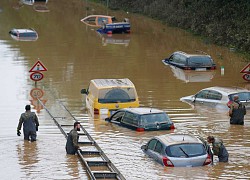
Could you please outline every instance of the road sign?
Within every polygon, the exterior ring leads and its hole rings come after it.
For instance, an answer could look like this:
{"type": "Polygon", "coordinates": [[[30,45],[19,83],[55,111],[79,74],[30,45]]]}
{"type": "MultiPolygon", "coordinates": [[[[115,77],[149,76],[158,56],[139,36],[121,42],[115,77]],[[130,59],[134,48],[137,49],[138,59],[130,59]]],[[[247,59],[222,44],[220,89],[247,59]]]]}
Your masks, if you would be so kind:
{"type": "Polygon", "coordinates": [[[250,74],[246,73],[244,74],[242,75],[244,76],[242,76],[244,80],[249,81],[250,81],[250,74]]]}
{"type": "Polygon", "coordinates": [[[34,72],[47,71],[47,68],[43,65],[41,61],[38,60],[29,71],[30,72],[34,72]]]}
{"type": "Polygon", "coordinates": [[[44,91],[42,89],[38,88],[33,88],[30,92],[30,96],[34,99],[39,99],[43,97],[44,93],[44,91]]]}
{"type": "Polygon", "coordinates": [[[44,77],[42,73],[37,72],[33,72],[30,76],[30,78],[34,81],[41,81],[39,80],[43,79],[43,77],[44,77]]]}
{"type": "Polygon", "coordinates": [[[250,73],[250,63],[244,67],[240,72],[241,73],[250,73]]]}

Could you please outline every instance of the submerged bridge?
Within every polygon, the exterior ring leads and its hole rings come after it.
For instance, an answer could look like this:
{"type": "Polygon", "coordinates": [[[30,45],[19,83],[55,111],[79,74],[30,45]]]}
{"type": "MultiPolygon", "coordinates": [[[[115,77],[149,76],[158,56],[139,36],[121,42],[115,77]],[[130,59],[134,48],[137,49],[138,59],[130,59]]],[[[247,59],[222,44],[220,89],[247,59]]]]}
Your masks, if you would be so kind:
{"type": "MultiPolygon", "coordinates": [[[[76,151],[80,159],[84,165],[87,172],[89,176],[92,180],[99,179],[110,179],[108,180],[114,179],[121,180],[125,180],[124,176],[123,176],[115,166],[109,159],[105,154],[103,151],[91,136],[81,124],[81,127],[82,133],[79,133],[79,140],[78,145],[80,146],[80,150],[76,151]],[[90,150],[85,150],[85,149],[89,149],[90,150]]],[[[39,98],[38,100],[39,102],[47,112],[53,120],[56,125],[57,125],[61,132],[65,137],[67,139],[68,134],[67,132],[69,128],[72,128],[73,124],[64,124],[62,123],[66,121],[63,121],[64,117],[56,117],[52,115],[52,114],[39,98]]],[[[64,105],[59,101],[60,104],[64,110],[68,112],[70,116],[75,120],[73,121],[79,122],[72,114],[67,108],[65,105],[64,105]]]]}

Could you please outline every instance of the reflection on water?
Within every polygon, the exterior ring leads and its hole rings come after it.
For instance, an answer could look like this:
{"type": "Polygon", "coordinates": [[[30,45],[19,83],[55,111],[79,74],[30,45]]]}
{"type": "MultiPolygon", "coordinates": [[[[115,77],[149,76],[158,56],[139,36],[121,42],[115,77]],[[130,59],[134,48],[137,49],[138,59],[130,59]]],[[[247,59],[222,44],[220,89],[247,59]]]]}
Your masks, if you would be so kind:
{"type": "Polygon", "coordinates": [[[112,35],[102,34],[98,33],[98,34],[101,38],[102,42],[102,45],[105,46],[110,45],[108,44],[121,45],[128,46],[130,42],[130,35],[128,34],[110,34],[112,35]]]}
{"type": "Polygon", "coordinates": [[[40,111],[44,108],[43,105],[46,105],[47,99],[44,99],[45,91],[39,88],[35,87],[36,88],[31,89],[30,94],[31,98],[30,100],[31,104],[38,114],[39,112],[40,114],[40,111]],[[42,104],[40,103],[41,101],[42,103],[42,104]]]}
{"type": "Polygon", "coordinates": [[[192,71],[186,71],[184,70],[171,65],[169,65],[173,73],[173,74],[176,78],[181,80],[185,82],[185,83],[192,82],[207,82],[211,81],[216,73],[215,71],[206,71],[202,72],[192,71]]]}
{"type": "Polygon", "coordinates": [[[37,143],[36,142],[24,141],[23,142],[23,143],[18,144],[17,147],[17,153],[19,157],[19,164],[21,165],[22,169],[22,171],[26,173],[25,177],[30,178],[32,178],[32,176],[31,176],[36,168],[35,168],[38,162],[39,162],[38,153],[37,143]]]}
{"type": "MultiPolygon", "coordinates": [[[[79,20],[86,15],[86,4],[82,1],[49,1],[50,13],[38,13],[28,6],[24,6],[18,11],[13,10],[11,5],[19,1],[13,0],[1,0],[0,29],[0,60],[1,87],[0,92],[2,96],[0,117],[2,122],[8,121],[8,123],[0,123],[0,134],[1,140],[0,153],[1,157],[0,168],[0,174],[6,179],[12,179],[9,175],[15,173],[17,179],[39,178],[44,179],[88,179],[83,167],[75,157],[69,157],[65,155],[65,146],[66,140],[44,109],[40,109],[39,118],[40,125],[36,144],[27,144],[17,137],[15,130],[20,113],[24,111],[23,107],[30,102],[30,91],[33,87],[34,82],[30,81],[28,72],[39,56],[49,70],[43,80],[38,82],[38,87],[46,92],[42,99],[47,100],[46,105],[55,116],[62,117],[62,123],[73,124],[74,120],[65,112],[61,110],[58,100],[62,101],[94,138],[115,165],[127,179],[179,179],[235,179],[239,178],[247,180],[250,176],[249,166],[250,158],[250,123],[249,112],[247,112],[244,126],[234,126],[229,124],[229,119],[227,112],[207,107],[198,106],[192,107],[188,104],[178,101],[181,97],[196,93],[201,89],[212,86],[248,86],[242,78],[240,71],[245,65],[244,59],[238,55],[224,48],[209,44],[205,44],[188,33],[178,29],[166,26],[156,21],[134,14],[126,14],[130,20],[132,27],[132,32],[128,39],[121,39],[125,42],[129,40],[129,45],[108,44],[104,47],[96,32],[84,26],[79,20]],[[136,132],[123,127],[108,123],[101,119],[89,116],[79,90],[88,86],[89,80],[97,78],[126,78],[131,79],[135,84],[141,105],[158,108],[167,112],[177,128],[173,132],[200,135],[205,139],[209,134],[222,138],[230,156],[229,163],[222,164],[217,162],[215,166],[191,168],[166,168],[155,162],[144,154],[140,148],[144,144],[153,136],[170,133],[171,131],[136,132]],[[220,68],[216,69],[212,79],[208,82],[208,76],[191,77],[197,81],[202,79],[202,83],[185,83],[176,79],[171,68],[164,66],[161,61],[166,55],[178,50],[189,51],[200,49],[210,54],[219,67],[224,66],[225,70],[224,76],[220,76],[220,68]],[[7,32],[14,27],[32,27],[39,31],[39,39],[33,43],[13,41],[7,32]],[[24,153],[25,148],[34,155],[31,157],[24,153]],[[23,170],[28,167],[32,167],[32,174],[23,170]],[[17,147],[15,153],[8,150],[17,147]],[[28,148],[33,145],[34,149],[28,148]]],[[[106,9],[91,3],[87,3],[93,14],[106,14],[106,9]]],[[[124,12],[114,11],[109,11],[109,14],[124,18],[124,12]]],[[[109,39],[104,41],[110,42],[121,41],[118,36],[117,39],[109,39]]],[[[191,78],[185,74],[185,76],[184,80],[191,78]]]]}

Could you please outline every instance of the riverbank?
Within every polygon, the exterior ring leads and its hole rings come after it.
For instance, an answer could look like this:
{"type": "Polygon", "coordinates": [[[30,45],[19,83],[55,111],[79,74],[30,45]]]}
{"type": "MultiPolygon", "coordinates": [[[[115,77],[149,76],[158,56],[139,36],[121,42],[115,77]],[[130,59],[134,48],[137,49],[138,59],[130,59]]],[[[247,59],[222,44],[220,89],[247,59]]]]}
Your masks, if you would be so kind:
{"type": "Polygon", "coordinates": [[[109,0],[107,4],[107,0],[93,0],[96,2],[102,3],[106,5],[111,9],[116,10],[120,9],[129,12],[142,14],[161,21],[166,24],[184,29],[189,31],[196,35],[202,36],[206,38],[206,41],[230,48],[231,50],[240,52],[244,54],[248,54],[248,58],[250,59],[249,51],[250,53],[250,1],[238,0],[240,1],[230,1],[226,0],[216,1],[214,0],[210,1],[202,0],[198,1],[182,0],[170,1],[172,0],[157,0],[153,1],[143,0],[109,0]]]}

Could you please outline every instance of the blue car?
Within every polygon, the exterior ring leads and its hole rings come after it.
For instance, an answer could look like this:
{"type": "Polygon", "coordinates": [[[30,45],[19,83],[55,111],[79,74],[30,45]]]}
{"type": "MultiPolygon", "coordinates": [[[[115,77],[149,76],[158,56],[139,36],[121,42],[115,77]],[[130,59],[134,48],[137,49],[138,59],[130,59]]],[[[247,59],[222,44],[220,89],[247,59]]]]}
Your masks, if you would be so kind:
{"type": "Polygon", "coordinates": [[[104,23],[104,24],[101,28],[97,29],[97,33],[98,32],[101,34],[115,34],[130,33],[130,24],[128,20],[128,19],[125,18],[124,22],[120,22],[107,24],[104,23]]]}
{"type": "Polygon", "coordinates": [[[157,162],[164,166],[171,167],[186,167],[203,166],[208,165],[212,163],[212,155],[210,147],[202,138],[187,134],[166,134],[164,135],[156,136],[150,139],[146,144],[141,147],[142,151],[157,162]]]}

